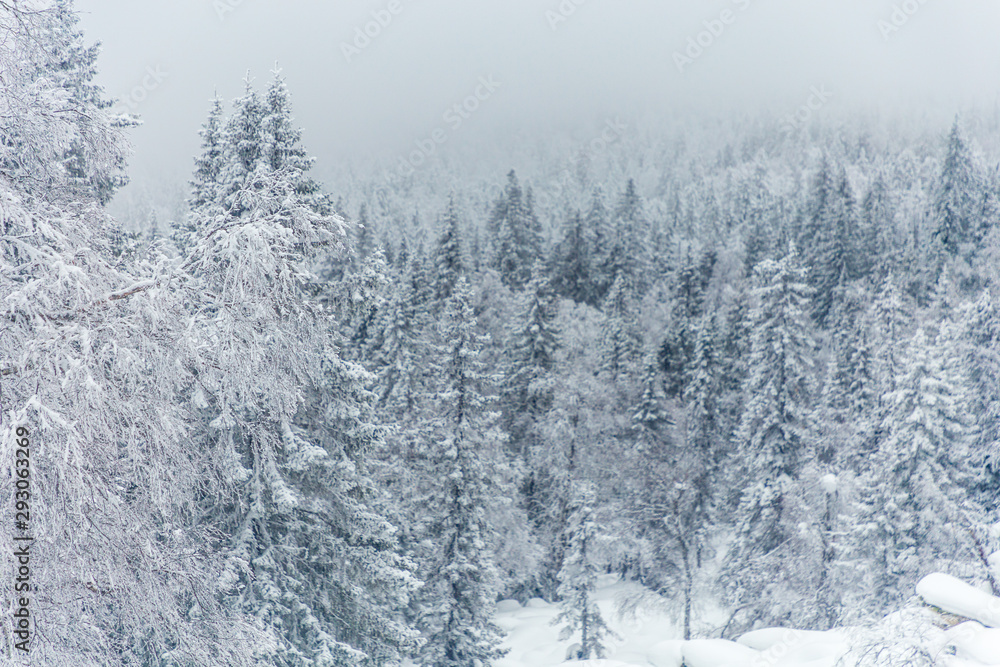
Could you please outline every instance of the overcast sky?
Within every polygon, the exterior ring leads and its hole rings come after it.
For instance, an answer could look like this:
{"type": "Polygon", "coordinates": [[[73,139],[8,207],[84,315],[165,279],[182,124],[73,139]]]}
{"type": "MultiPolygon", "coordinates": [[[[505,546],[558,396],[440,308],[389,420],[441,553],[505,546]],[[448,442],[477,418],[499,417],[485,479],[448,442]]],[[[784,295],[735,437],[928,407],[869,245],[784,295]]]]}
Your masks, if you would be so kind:
{"type": "Polygon", "coordinates": [[[103,42],[100,79],[111,95],[129,102],[146,124],[133,134],[135,153],[132,163],[137,178],[187,176],[199,144],[197,134],[215,90],[228,101],[241,92],[247,70],[263,88],[276,61],[288,80],[297,120],[306,130],[306,147],[324,163],[396,156],[438,127],[452,133],[444,112],[477,92],[485,99],[466,120],[455,142],[490,128],[562,127],[616,114],[770,109],[777,114],[793,112],[819,90],[830,96],[829,108],[920,106],[949,109],[996,102],[1000,78],[1000,0],[563,0],[521,0],[77,0],[87,38],[103,42]],[[367,44],[354,38],[365,29],[376,34],[367,44]],[[380,15],[385,27],[370,23],[380,15]]]}

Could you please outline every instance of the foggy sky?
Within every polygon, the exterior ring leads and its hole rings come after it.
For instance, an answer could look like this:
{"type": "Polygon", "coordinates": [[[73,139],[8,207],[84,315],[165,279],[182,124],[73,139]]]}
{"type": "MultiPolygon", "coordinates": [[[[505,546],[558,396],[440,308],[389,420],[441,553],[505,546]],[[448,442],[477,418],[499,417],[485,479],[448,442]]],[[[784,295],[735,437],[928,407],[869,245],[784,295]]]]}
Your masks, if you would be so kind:
{"type": "Polygon", "coordinates": [[[617,114],[748,111],[766,109],[777,115],[795,112],[817,89],[830,93],[824,108],[933,107],[952,113],[966,106],[995,104],[1000,78],[1000,2],[989,0],[577,0],[560,0],[395,0],[213,0],[77,0],[87,40],[103,42],[99,81],[145,121],[133,134],[135,178],[186,179],[199,144],[198,132],[215,91],[227,101],[241,93],[248,70],[262,89],[277,61],[289,83],[297,122],[305,129],[306,147],[322,164],[398,156],[436,128],[454,131],[443,121],[449,108],[476,93],[482,77],[500,84],[449,138],[461,142],[489,129],[563,127],[617,114]],[[399,11],[349,63],[342,50],[374,19],[372,12],[388,12],[391,4],[399,11]],[[679,70],[675,55],[699,54],[679,70]],[[688,49],[697,39],[708,46],[688,49]]]}

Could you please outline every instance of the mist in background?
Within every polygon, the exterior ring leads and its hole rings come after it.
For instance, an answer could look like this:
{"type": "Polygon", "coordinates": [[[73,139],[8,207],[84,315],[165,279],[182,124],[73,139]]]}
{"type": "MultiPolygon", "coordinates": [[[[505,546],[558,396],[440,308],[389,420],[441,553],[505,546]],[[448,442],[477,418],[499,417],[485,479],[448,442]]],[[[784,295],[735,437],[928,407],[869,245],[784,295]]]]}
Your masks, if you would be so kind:
{"type": "Polygon", "coordinates": [[[463,144],[505,148],[504,143],[585,127],[598,130],[608,118],[640,119],[714,117],[763,113],[786,117],[813,103],[827,116],[852,113],[925,115],[944,129],[954,114],[967,107],[995,107],[1000,77],[1000,2],[981,0],[723,0],[684,2],[665,0],[493,0],[386,0],[342,2],[253,0],[79,0],[86,39],[103,43],[99,80],[123,108],[142,117],[144,124],[133,132],[132,186],[152,191],[183,190],[199,146],[198,130],[216,93],[227,101],[242,93],[248,72],[258,89],[266,87],[276,63],[286,77],[307,148],[317,157],[317,175],[370,164],[394,165],[437,129],[444,133],[443,153],[463,144]]]}

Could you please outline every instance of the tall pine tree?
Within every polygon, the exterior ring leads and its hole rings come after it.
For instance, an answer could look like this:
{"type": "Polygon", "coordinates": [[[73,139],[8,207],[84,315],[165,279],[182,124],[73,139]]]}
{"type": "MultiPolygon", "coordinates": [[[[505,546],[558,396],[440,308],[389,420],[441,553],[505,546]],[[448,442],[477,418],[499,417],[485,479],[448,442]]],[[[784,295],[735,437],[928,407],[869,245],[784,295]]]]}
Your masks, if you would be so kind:
{"type": "Polygon", "coordinates": [[[428,667],[474,667],[490,664],[505,653],[499,649],[500,631],[491,618],[501,581],[491,554],[499,537],[492,521],[496,516],[492,505],[509,496],[510,475],[492,397],[491,380],[479,356],[485,342],[477,332],[467,280],[460,278],[445,309],[441,329],[436,373],[439,383],[434,396],[435,413],[430,427],[432,454],[436,474],[425,507],[426,538],[435,546],[425,557],[426,583],[420,594],[419,622],[426,640],[417,660],[428,667]]]}
{"type": "Polygon", "coordinates": [[[366,389],[372,378],[358,365],[342,360],[333,335],[333,315],[309,292],[316,279],[308,272],[320,250],[344,251],[348,239],[344,220],[327,213],[306,172],[311,164],[299,142],[299,132],[292,129],[284,84],[277,78],[265,102],[252,88],[237,103],[227,126],[218,193],[223,205],[193,210],[197,238],[184,265],[189,269],[190,327],[198,342],[194,366],[199,381],[192,400],[205,416],[200,431],[203,446],[229,469],[203,503],[205,518],[229,541],[227,562],[217,583],[220,596],[230,607],[255,616],[274,634],[278,646],[272,658],[279,665],[380,663],[400,657],[412,635],[395,617],[413,583],[406,563],[396,553],[394,530],[383,517],[365,459],[382,436],[373,412],[376,397],[366,389]]]}
{"type": "Polygon", "coordinates": [[[806,274],[794,252],[777,261],[767,259],[756,267],[755,305],[752,313],[750,371],[743,390],[747,403],[736,437],[738,462],[744,492],[735,515],[736,535],[725,570],[726,586],[736,607],[743,610],[750,625],[756,622],[780,623],[807,612],[809,584],[814,575],[811,561],[818,556],[818,545],[812,530],[803,532],[798,524],[812,520],[804,499],[800,474],[814,451],[811,403],[815,396],[815,345],[807,312],[812,293],[806,282],[806,274]]]}

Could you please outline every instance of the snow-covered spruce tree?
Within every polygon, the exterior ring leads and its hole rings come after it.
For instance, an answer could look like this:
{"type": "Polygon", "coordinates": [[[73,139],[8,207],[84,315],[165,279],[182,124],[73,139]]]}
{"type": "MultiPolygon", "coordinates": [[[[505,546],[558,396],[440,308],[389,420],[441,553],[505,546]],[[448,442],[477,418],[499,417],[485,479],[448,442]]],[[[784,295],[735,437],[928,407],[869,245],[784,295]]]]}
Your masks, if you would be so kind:
{"type": "Polygon", "coordinates": [[[856,471],[872,452],[878,439],[881,428],[878,405],[878,395],[882,385],[878,379],[872,342],[872,321],[866,316],[860,318],[850,330],[835,332],[831,353],[833,358],[828,365],[822,396],[818,410],[822,417],[823,446],[816,453],[826,463],[835,462],[856,471]]]}
{"type": "Polygon", "coordinates": [[[620,375],[635,372],[641,353],[642,341],[632,314],[632,293],[625,274],[620,274],[615,280],[603,304],[605,317],[600,335],[600,347],[602,355],[602,370],[613,380],[617,380],[620,375]]]}
{"type": "Polygon", "coordinates": [[[583,484],[575,484],[566,531],[567,543],[562,565],[558,573],[560,605],[560,612],[552,621],[552,625],[562,625],[560,640],[578,639],[579,647],[574,657],[580,660],[605,657],[607,640],[618,636],[609,629],[595,600],[596,581],[603,565],[598,556],[598,551],[601,529],[594,516],[595,493],[583,484]]]}
{"type": "Polygon", "coordinates": [[[719,428],[719,393],[722,382],[719,346],[720,342],[714,315],[707,314],[701,320],[697,328],[693,356],[688,371],[688,376],[683,397],[688,442],[705,456],[706,463],[711,467],[719,463],[721,454],[726,450],[722,446],[723,434],[719,428]]]}
{"type": "Polygon", "coordinates": [[[555,576],[561,557],[561,546],[558,542],[568,500],[564,465],[553,465],[553,444],[547,440],[545,433],[548,415],[558,390],[555,372],[556,358],[559,351],[559,333],[556,325],[557,303],[541,262],[536,262],[531,281],[517,299],[518,312],[508,334],[504,397],[501,401],[504,429],[508,437],[508,446],[525,467],[525,475],[520,489],[522,500],[538,541],[547,552],[548,566],[534,576],[530,585],[537,589],[531,594],[551,598],[555,593],[555,576]]]}
{"type": "Polygon", "coordinates": [[[935,223],[934,240],[947,253],[956,254],[964,244],[977,239],[981,232],[980,226],[983,200],[981,169],[966,140],[956,117],[947,140],[946,152],[933,202],[935,223]]]}
{"type": "Polygon", "coordinates": [[[219,192],[220,176],[223,167],[225,156],[223,152],[224,140],[224,106],[221,98],[215,97],[212,101],[208,118],[199,131],[202,141],[200,154],[195,160],[195,170],[189,184],[191,191],[187,204],[190,211],[196,214],[174,222],[174,227],[171,231],[171,240],[180,254],[186,254],[190,247],[196,240],[198,231],[194,226],[194,220],[201,218],[213,217],[222,212],[223,201],[219,192]]]}
{"type": "Polygon", "coordinates": [[[965,306],[962,313],[963,359],[963,369],[968,380],[969,412],[974,419],[970,445],[971,466],[980,473],[974,487],[988,511],[995,512],[1000,508],[1000,501],[995,490],[1000,486],[1000,319],[994,297],[987,289],[978,298],[965,306]]]}
{"type": "MultiPolygon", "coordinates": [[[[432,395],[435,385],[431,367],[436,336],[433,309],[442,310],[444,306],[435,299],[437,274],[427,270],[427,261],[418,250],[410,256],[405,268],[397,274],[391,286],[391,296],[381,310],[379,329],[369,355],[377,376],[376,388],[380,418],[388,427],[379,456],[379,479],[393,497],[395,512],[399,514],[400,540],[406,553],[418,552],[424,508],[420,498],[431,486],[437,474],[427,446],[432,440],[428,423],[433,414],[432,395]]],[[[443,246],[457,253],[461,245],[458,228],[448,224],[442,231],[443,246]]],[[[443,285],[450,283],[449,293],[460,276],[446,274],[441,276],[443,285]]],[[[461,270],[460,265],[450,264],[457,270],[461,270]]],[[[440,245],[435,254],[442,254],[440,245]]]]}
{"type": "MultiPolygon", "coordinates": [[[[308,174],[316,160],[308,154],[301,141],[302,131],[295,123],[291,113],[290,95],[280,70],[275,70],[273,80],[269,86],[264,101],[264,114],[261,119],[262,147],[261,158],[265,161],[272,172],[285,171],[294,173],[294,192],[299,202],[324,215],[330,215],[334,212],[328,195],[324,193],[320,184],[308,174]]],[[[247,145],[248,152],[243,159],[251,153],[247,145]]],[[[244,124],[243,129],[250,129],[244,124]]]]}
{"type": "Polygon", "coordinates": [[[395,271],[389,286],[390,296],[380,310],[375,333],[365,355],[376,376],[375,391],[378,398],[379,414],[384,423],[394,425],[386,434],[384,442],[385,448],[377,457],[383,461],[396,460],[401,456],[400,443],[406,440],[405,435],[417,419],[424,404],[428,345],[426,328],[431,320],[427,309],[430,304],[429,290],[423,289],[414,278],[420,271],[420,259],[415,257],[408,260],[404,269],[395,271]],[[427,292],[422,298],[417,294],[427,292]]]}
{"type": "Polygon", "coordinates": [[[530,459],[529,449],[536,444],[535,422],[551,406],[553,389],[551,376],[559,343],[554,321],[556,314],[555,298],[541,262],[536,262],[532,278],[519,299],[519,312],[510,334],[508,343],[510,366],[506,374],[505,427],[514,450],[530,459]]]}
{"type": "Polygon", "coordinates": [[[988,579],[977,553],[976,538],[979,520],[967,503],[971,468],[968,458],[966,398],[958,370],[953,324],[944,321],[936,341],[929,341],[922,328],[911,340],[904,359],[903,372],[895,390],[887,397],[890,403],[883,427],[886,435],[860,482],[864,490],[859,505],[856,540],[868,558],[873,600],[889,609],[909,597],[917,580],[927,572],[944,571],[958,576],[988,579]]]}
{"type": "Polygon", "coordinates": [[[732,544],[723,579],[735,608],[746,620],[746,625],[792,623],[800,627],[812,622],[815,568],[820,552],[818,537],[812,528],[800,529],[800,524],[812,525],[816,518],[805,502],[799,477],[804,465],[813,455],[812,401],[815,395],[815,345],[807,313],[812,290],[806,285],[806,274],[793,251],[779,261],[767,260],[757,265],[749,372],[744,388],[746,406],[736,437],[736,460],[744,490],[735,517],[736,538],[732,544]]]}
{"type": "Polygon", "coordinates": [[[860,275],[865,276],[872,274],[875,279],[882,279],[900,262],[902,249],[895,244],[896,238],[895,204],[884,174],[880,171],[875,177],[861,202],[859,219],[859,247],[858,266],[860,275]]]}
{"type": "Polygon", "coordinates": [[[981,521],[983,517],[996,518],[1000,501],[996,492],[1000,478],[1000,445],[998,441],[997,418],[1000,413],[1000,355],[997,348],[1000,343],[995,306],[990,292],[986,289],[977,300],[963,305],[958,333],[957,351],[961,358],[959,372],[965,383],[968,413],[970,417],[968,438],[969,452],[967,459],[971,472],[964,487],[973,500],[965,508],[967,517],[981,519],[970,526],[977,556],[986,568],[988,580],[994,595],[1000,595],[1000,581],[988,560],[995,549],[994,542],[995,538],[989,521],[981,521]]]}
{"type": "Polygon", "coordinates": [[[573,210],[568,216],[562,225],[562,237],[553,250],[550,269],[552,287],[556,293],[563,297],[572,299],[578,303],[597,305],[599,289],[594,271],[595,245],[593,233],[578,210],[573,210]]]}
{"type": "Polygon", "coordinates": [[[434,255],[435,270],[434,293],[438,309],[452,297],[457,280],[468,271],[467,263],[464,258],[461,235],[461,220],[454,197],[451,197],[442,222],[434,255]]]}
{"type": "Polygon", "coordinates": [[[891,272],[884,281],[867,314],[865,323],[874,334],[872,342],[872,363],[878,388],[876,395],[877,412],[874,416],[875,422],[875,441],[881,437],[881,422],[889,407],[886,397],[895,390],[898,379],[902,376],[901,355],[900,351],[905,345],[909,335],[911,316],[893,274],[891,272]]]}
{"type": "Polygon", "coordinates": [[[640,381],[640,392],[631,417],[631,441],[633,445],[629,462],[621,471],[629,480],[626,506],[632,521],[630,528],[642,542],[641,573],[644,584],[659,594],[671,598],[676,596],[683,609],[682,618],[685,636],[690,639],[691,603],[697,526],[690,525],[698,511],[690,506],[700,479],[697,473],[683,465],[684,455],[696,453],[677,444],[674,420],[667,410],[660,386],[660,372],[654,356],[648,355],[640,381]]]}
{"type": "Polygon", "coordinates": [[[198,230],[194,228],[195,220],[214,216],[222,212],[222,197],[218,191],[221,181],[220,176],[225,157],[223,153],[225,110],[222,99],[216,96],[208,113],[208,118],[197,133],[201,136],[201,154],[196,157],[194,173],[188,183],[192,191],[186,202],[189,213],[181,220],[175,220],[170,231],[170,240],[178,254],[186,255],[197,238],[198,230]]]}
{"type": "Polygon", "coordinates": [[[322,279],[312,287],[312,291],[324,295],[336,309],[343,314],[339,329],[346,340],[341,347],[341,356],[352,361],[361,361],[372,356],[377,345],[381,315],[387,301],[386,288],[390,285],[389,270],[384,251],[381,247],[377,247],[341,280],[322,279]],[[340,285],[339,295],[326,288],[331,285],[340,285]]]}
{"type": "Polygon", "coordinates": [[[121,134],[122,130],[137,125],[134,118],[112,112],[113,101],[105,97],[103,89],[94,83],[99,45],[86,45],[72,0],[51,0],[20,8],[8,5],[2,9],[6,22],[19,22],[17,28],[3,30],[6,48],[27,57],[18,60],[18,71],[7,72],[4,85],[12,90],[29,83],[38,83],[38,87],[23,89],[28,98],[3,94],[3,102],[11,106],[7,112],[24,111],[26,103],[48,112],[44,115],[26,114],[15,119],[4,113],[4,154],[0,161],[6,172],[20,180],[31,180],[37,190],[48,189],[46,198],[63,197],[92,200],[105,204],[126,181],[125,168],[128,151],[121,134]]]}
{"type": "Polygon", "coordinates": [[[217,190],[225,158],[224,149],[224,104],[221,98],[215,97],[211,102],[208,118],[199,132],[202,140],[201,153],[195,160],[195,170],[190,182],[191,194],[188,204],[191,209],[198,210],[210,205],[219,206],[219,198],[217,190]]]}
{"type": "MultiPolygon", "coordinates": [[[[870,415],[874,413],[877,398],[878,384],[876,378],[875,364],[871,341],[873,334],[866,323],[862,321],[856,329],[848,362],[850,382],[847,393],[851,402],[847,413],[855,418],[862,415],[870,415]]],[[[855,431],[859,430],[856,423],[855,431]]]]}
{"type": "Polygon", "coordinates": [[[855,263],[857,258],[856,237],[857,224],[854,197],[846,172],[842,171],[833,190],[825,194],[825,203],[819,214],[820,237],[809,240],[814,256],[810,274],[811,282],[814,289],[813,302],[813,316],[820,326],[827,326],[829,317],[837,310],[835,301],[846,283],[856,277],[855,263]]]}
{"type": "Polygon", "coordinates": [[[651,272],[652,264],[650,253],[651,236],[649,223],[643,209],[642,200],[639,196],[633,179],[629,179],[616,207],[610,227],[611,237],[608,241],[609,249],[603,259],[600,271],[609,286],[609,292],[618,278],[622,278],[635,294],[642,295],[652,282],[651,272]]]}
{"type": "Polygon", "coordinates": [[[641,538],[641,571],[643,584],[679,607],[684,637],[691,639],[697,578],[706,546],[709,529],[711,498],[710,478],[715,435],[712,431],[714,420],[710,395],[717,384],[711,359],[710,327],[698,336],[698,372],[688,385],[689,391],[671,413],[660,388],[661,380],[657,361],[650,355],[640,384],[641,392],[632,416],[632,434],[634,441],[629,463],[622,472],[632,480],[626,508],[633,521],[632,531],[641,538]]]}
{"type": "MultiPolygon", "coordinates": [[[[120,182],[126,146],[98,88],[76,88],[89,82],[95,52],[83,48],[70,3],[62,2],[49,9],[25,10],[6,4],[0,8],[0,71],[5,72],[0,101],[3,140],[0,144],[0,300],[6,325],[0,340],[0,442],[11,472],[24,427],[30,447],[29,490],[21,494],[12,482],[0,496],[5,515],[14,518],[15,502],[28,502],[32,589],[19,595],[29,598],[33,617],[30,661],[55,667],[102,665],[252,665],[255,649],[267,640],[246,617],[221,609],[208,591],[221,562],[212,548],[210,529],[199,523],[195,506],[202,479],[212,471],[210,462],[189,446],[184,410],[177,405],[176,393],[188,377],[175,352],[182,344],[182,307],[159,274],[160,262],[117,267],[110,248],[117,227],[100,205],[112,184],[120,182]]],[[[14,661],[21,651],[8,619],[1,649],[5,661],[14,661]]],[[[0,542],[8,555],[15,552],[14,533],[6,530],[0,542]]],[[[3,584],[5,599],[15,599],[12,579],[3,584]]]]}
{"type": "Polygon", "coordinates": [[[415,415],[424,392],[423,387],[425,363],[428,352],[428,335],[426,330],[431,321],[431,288],[423,283],[423,260],[415,254],[397,275],[391,286],[392,296],[382,310],[376,344],[371,346],[371,359],[378,377],[377,388],[379,406],[391,420],[406,421],[415,415]]]}
{"type": "MultiPolygon", "coordinates": [[[[375,395],[367,389],[373,378],[360,366],[342,359],[333,334],[336,315],[306,289],[316,282],[308,270],[319,251],[346,252],[346,222],[329,212],[306,172],[311,163],[292,124],[284,82],[277,76],[264,100],[249,86],[226,125],[218,189],[221,204],[191,211],[197,238],[187,257],[190,332],[197,342],[193,401],[205,416],[199,443],[226,471],[212,482],[201,503],[206,522],[224,537],[227,561],[218,580],[217,593],[228,606],[259,618],[273,633],[279,645],[270,659],[278,665],[317,665],[380,664],[397,659],[413,637],[395,616],[414,584],[406,562],[396,554],[394,528],[380,515],[379,500],[365,459],[382,436],[374,414],[375,395]]],[[[354,295],[339,299],[357,307],[354,295]]]]}
{"type": "Polygon", "coordinates": [[[500,507],[510,497],[511,473],[493,405],[492,380],[479,357],[485,342],[477,332],[468,282],[463,276],[456,282],[454,293],[447,303],[441,327],[436,375],[439,384],[434,395],[434,416],[429,427],[431,454],[436,474],[427,493],[424,510],[425,538],[432,546],[422,560],[425,583],[419,594],[419,625],[426,641],[416,660],[427,667],[480,667],[505,654],[498,648],[501,632],[492,619],[500,582],[493,555],[499,537],[493,522],[500,507]]]}
{"type": "Polygon", "coordinates": [[[614,281],[614,276],[606,274],[605,270],[608,266],[607,257],[614,242],[614,234],[610,224],[609,217],[603,193],[600,189],[595,189],[591,196],[590,204],[584,216],[585,229],[593,236],[593,256],[591,261],[592,267],[594,292],[592,301],[588,304],[598,308],[614,281]]]}
{"type": "Polygon", "coordinates": [[[653,355],[647,355],[640,381],[640,392],[637,403],[631,417],[631,428],[637,451],[640,455],[662,459],[668,454],[669,444],[669,427],[674,426],[674,420],[664,406],[664,398],[661,393],[658,363],[653,355]]]}
{"type": "Polygon", "coordinates": [[[744,270],[751,276],[757,264],[765,258],[772,256],[774,242],[773,238],[774,234],[771,226],[767,220],[755,219],[748,227],[744,241],[744,270]]]}
{"type": "Polygon", "coordinates": [[[664,384],[668,397],[677,398],[683,394],[690,374],[689,365],[693,356],[699,318],[703,311],[705,296],[712,274],[715,258],[714,253],[705,251],[697,262],[689,249],[683,262],[677,269],[673,287],[673,298],[671,304],[671,324],[658,352],[661,367],[665,374],[664,384]]]}
{"type": "Polygon", "coordinates": [[[508,181],[505,190],[495,204],[488,223],[493,245],[492,265],[499,273],[504,285],[512,289],[520,289],[530,280],[532,264],[541,254],[543,242],[539,220],[534,213],[530,188],[526,194],[519,184],[516,174],[513,170],[507,176],[508,181]]]}
{"type": "MultiPolygon", "coordinates": [[[[560,304],[554,326],[560,331],[560,345],[556,352],[552,373],[552,405],[536,422],[540,445],[533,450],[522,490],[524,497],[530,501],[526,507],[537,542],[544,552],[534,591],[514,591],[551,600],[557,599],[558,579],[566,543],[566,529],[572,497],[571,480],[589,481],[598,480],[597,490],[602,491],[611,471],[610,460],[620,464],[614,439],[629,429],[629,415],[622,409],[617,392],[609,392],[605,378],[599,377],[600,355],[592,341],[602,318],[599,312],[589,306],[564,300],[560,304]],[[562,324],[572,328],[564,332],[562,324]]],[[[602,508],[608,496],[602,495],[597,502],[602,508]]]]}
{"type": "Polygon", "coordinates": [[[826,217],[836,195],[836,165],[832,164],[829,155],[824,153],[816,173],[811,180],[806,200],[803,205],[805,218],[802,222],[796,239],[798,247],[802,248],[803,260],[807,265],[814,268],[811,280],[817,279],[815,268],[821,265],[823,255],[823,240],[834,230],[825,228],[826,217]]]}
{"type": "MultiPolygon", "coordinates": [[[[721,427],[719,396],[721,384],[721,365],[718,358],[716,326],[712,315],[705,315],[699,326],[682,405],[684,447],[677,453],[675,465],[684,477],[678,489],[684,513],[675,517],[675,531],[686,543],[685,548],[692,552],[681,564],[688,575],[685,580],[693,580],[694,574],[703,562],[713,524],[717,518],[716,507],[723,502],[724,496],[719,487],[722,461],[728,452],[729,436],[721,427]]],[[[690,636],[690,600],[685,602],[686,618],[686,636],[690,636]]]]}
{"type": "Polygon", "coordinates": [[[362,203],[359,209],[357,223],[353,228],[353,234],[352,253],[351,257],[354,271],[357,272],[376,247],[377,237],[373,216],[369,211],[368,203],[362,203]]]}
{"type": "Polygon", "coordinates": [[[632,281],[640,294],[650,285],[652,278],[650,272],[653,267],[650,255],[652,238],[650,223],[644,212],[642,200],[638,193],[634,179],[630,178],[621,196],[614,214],[614,226],[622,237],[626,260],[622,268],[632,274],[632,281]]]}
{"type": "Polygon", "coordinates": [[[729,304],[720,323],[719,350],[718,360],[720,365],[718,402],[719,432],[725,434],[726,445],[732,446],[735,434],[741,422],[744,405],[742,390],[749,372],[748,360],[751,346],[751,314],[749,281],[743,280],[738,283],[737,289],[728,293],[729,304]]]}

